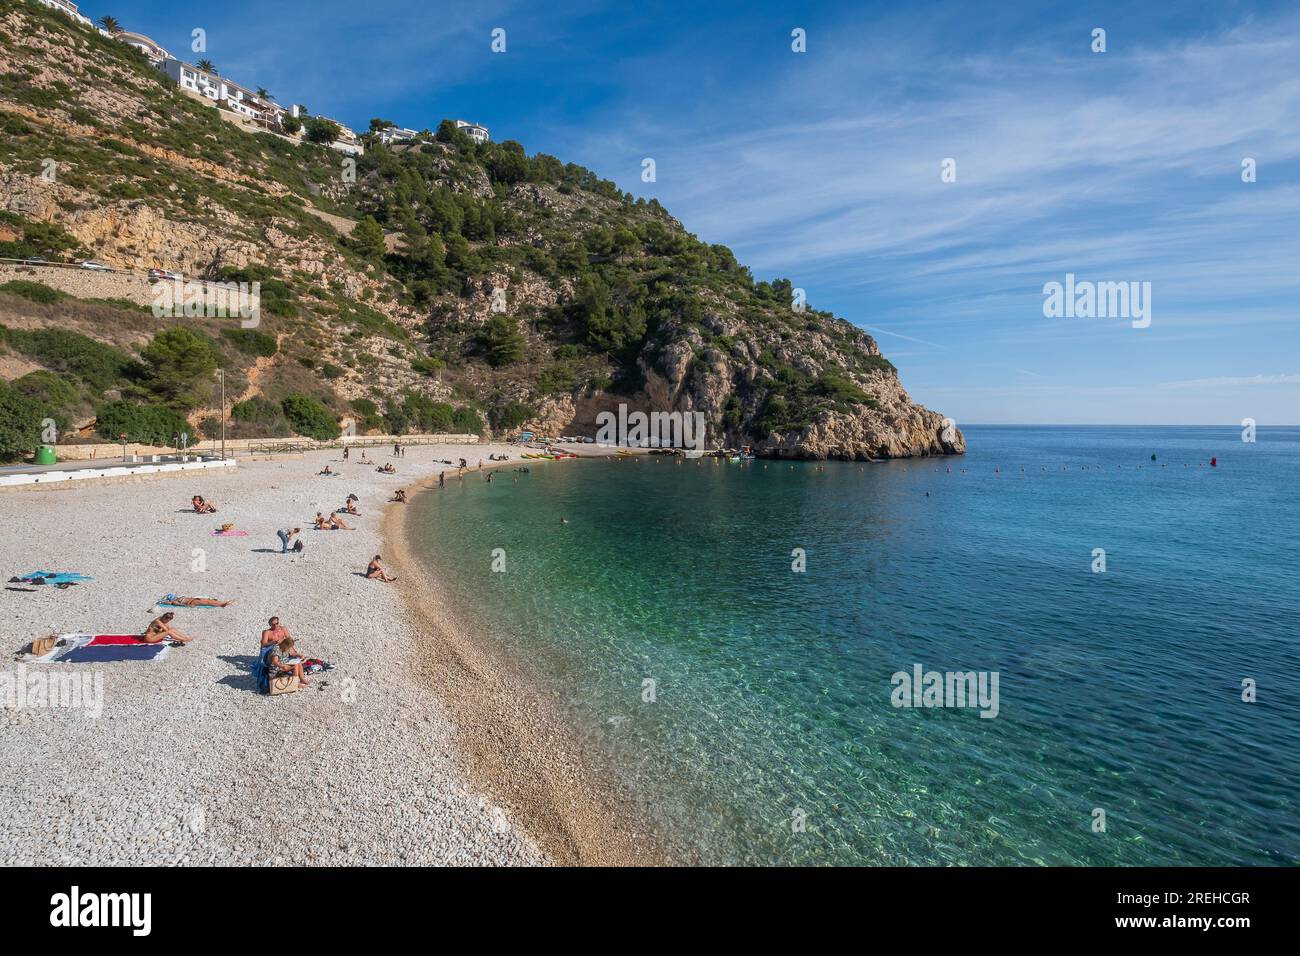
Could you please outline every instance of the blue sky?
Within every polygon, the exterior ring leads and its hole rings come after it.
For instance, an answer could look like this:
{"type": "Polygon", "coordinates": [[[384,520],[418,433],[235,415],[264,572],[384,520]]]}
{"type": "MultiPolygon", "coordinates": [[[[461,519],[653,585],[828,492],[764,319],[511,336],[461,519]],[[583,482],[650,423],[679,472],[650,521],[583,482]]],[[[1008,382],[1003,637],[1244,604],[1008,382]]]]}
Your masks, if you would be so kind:
{"type": "Polygon", "coordinates": [[[573,3],[433,3],[408,0],[179,3],[174,0],[118,0],[81,6],[93,18],[108,12],[189,60],[206,55],[228,76],[363,129],[375,115],[419,129],[456,116],[487,124],[494,136],[586,165],[635,194],[657,197],[701,239],[728,244],[762,278],[788,276],[816,308],[830,309],[871,331],[915,398],[963,422],[1238,424],[1246,416],[1265,424],[1300,423],[1300,12],[1294,4],[985,3],[573,3]],[[1097,281],[1151,282],[1152,322],[1142,330],[1121,319],[1044,318],[1043,285],[1068,274],[1097,281]],[[207,54],[188,52],[194,27],[207,30],[207,54]],[[1243,184],[1240,164],[1248,156],[1257,162],[1257,182],[1243,184]],[[956,159],[957,182],[941,182],[941,162],[956,159]],[[1106,53],[1089,49],[1095,27],[1106,29],[1106,53]],[[791,51],[794,28],[806,30],[807,53],[791,51]],[[491,52],[491,32],[506,30],[506,53],[491,52]],[[640,181],[645,157],[655,159],[657,181],[640,181]]]}

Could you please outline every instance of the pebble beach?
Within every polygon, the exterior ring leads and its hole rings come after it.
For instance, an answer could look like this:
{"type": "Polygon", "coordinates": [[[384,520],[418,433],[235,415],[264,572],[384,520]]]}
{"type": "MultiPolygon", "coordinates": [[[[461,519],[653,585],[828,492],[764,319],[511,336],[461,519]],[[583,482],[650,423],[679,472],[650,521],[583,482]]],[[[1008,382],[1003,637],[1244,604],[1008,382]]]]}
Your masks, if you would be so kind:
{"type": "MultiPolygon", "coordinates": [[[[430,485],[445,459],[477,461],[513,449],[488,445],[410,447],[403,458],[391,459],[386,448],[368,450],[377,465],[392,459],[399,473],[385,476],[334,449],[288,459],[242,463],[231,473],[7,494],[1,498],[4,579],[39,568],[78,572],[94,579],[69,589],[1,590],[0,603],[11,674],[89,668],[102,676],[102,711],[52,706],[1,707],[0,865],[192,865],[543,864],[555,861],[522,826],[519,800],[503,809],[483,780],[473,778],[456,738],[463,735],[427,678],[429,628],[402,599],[406,568],[385,549],[384,524],[396,525],[403,505],[387,504],[396,489],[430,485]],[[34,638],[53,633],[139,634],[162,610],[153,603],[169,593],[233,600],[229,608],[176,608],[174,626],[194,639],[158,661],[82,665],[29,663],[18,653],[34,638]],[[258,695],[250,673],[261,629],[276,614],[305,654],[336,665],[293,695],[258,695]],[[359,496],[361,516],[346,518],[355,531],[311,531],[313,515],[340,507],[349,493],[359,496]],[[303,554],[282,555],[276,529],[302,527],[303,554]],[[366,580],[361,572],[377,552],[398,584],[366,580]],[[195,515],[187,505],[195,493],[216,504],[218,515],[195,515]],[[210,531],[227,521],[250,533],[247,537],[212,537],[210,531]],[[342,477],[318,477],[326,463],[342,477]]],[[[543,821],[556,810],[534,800],[528,809],[543,821]]]]}

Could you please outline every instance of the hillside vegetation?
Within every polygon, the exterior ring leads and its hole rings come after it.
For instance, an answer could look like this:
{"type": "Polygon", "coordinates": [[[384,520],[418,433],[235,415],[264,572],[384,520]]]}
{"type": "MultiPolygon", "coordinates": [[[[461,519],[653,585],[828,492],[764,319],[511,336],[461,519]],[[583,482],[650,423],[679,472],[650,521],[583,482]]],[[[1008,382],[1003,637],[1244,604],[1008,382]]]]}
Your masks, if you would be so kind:
{"type": "Polygon", "coordinates": [[[773,455],[863,457],[960,452],[963,440],[936,414],[912,404],[873,340],[851,323],[814,309],[795,310],[789,280],[757,281],[726,246],[703,243],[655,201],[638,200],[589,170],[509,141],[475,144],[445,120],[416,144],[386,148],[372,138],[354,164],[327,147],[239,129],[206,105],[172,87],[137,51],[27,0],[0,0],[0,257],[95,258],[115,266],[262,283],[261,322],[254,330],[225,319],[157,319],[136,304],[72,299],[40,285],[37,273],[0,286],[1,438],[10,450],[31,445],[43,417],[109,434],[170,435],[181,419],[209,435],[221,413],[214,400],[215,370],[225,369],[233,436],[333,435],[346,417],[365,430],[593,432],[597,412],[616,407],[704,412],[710,444],[750,444],[773,455]]]}

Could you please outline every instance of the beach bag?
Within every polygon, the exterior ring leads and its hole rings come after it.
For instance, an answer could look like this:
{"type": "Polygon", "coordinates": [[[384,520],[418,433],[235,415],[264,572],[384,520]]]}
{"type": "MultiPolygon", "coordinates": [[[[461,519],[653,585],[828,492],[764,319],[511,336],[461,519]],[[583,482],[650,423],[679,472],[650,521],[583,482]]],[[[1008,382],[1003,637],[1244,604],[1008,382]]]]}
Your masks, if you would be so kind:
{"type": "Polygon", "coordinates": [[[302,541],[298,539],[293,546],[292,551],[299,553],[304,552],[304,545],[302,541]]]}
{"type": "Polygon", "coordinates": [[[269,681],[268,694],[272,696],[296,692],[300,688],[299,680],[296,674],[282,674],[270,676],[269,681]]]}
{"type": "Polygon", "coordinates": [[[57,637],[53,635],[48,636],[36,639],[31,642],[29,651],[34,656],[43,656],[51,651],[55,645],[57,637]]]}

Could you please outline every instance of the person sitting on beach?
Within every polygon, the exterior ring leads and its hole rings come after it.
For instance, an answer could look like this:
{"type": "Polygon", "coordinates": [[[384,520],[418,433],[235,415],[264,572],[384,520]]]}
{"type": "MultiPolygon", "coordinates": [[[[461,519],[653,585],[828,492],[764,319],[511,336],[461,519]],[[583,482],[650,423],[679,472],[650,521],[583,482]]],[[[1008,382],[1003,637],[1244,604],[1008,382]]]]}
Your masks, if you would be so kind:
{"type": "Polygon", "coordinates": [[[397,503],[407,503],[407,497],[405,491],[402,489],[398,489],[395,493],[394,497],[390,500],[397,503]]]}
{"type": "Polygon", "coordinates": [[[365,576],[368,579],[386,582],[391,582],[396,581],[396,578],[388,575],[381,565],[381,556],[377,554],[369,564],[365,576]]]}
{"type": "Polygon", "coordinates": [[[167,595],[163,603],[170,605],[189,607],[211,607],[222,608],[231,605],[234,601],[223,601],[214,598],[184,597],[173,595],[167,595]]]}
{"type": "Polygon", "coordinates": [[[260,652],[256,675],[259,691],[268,694],[270,681],[274,677],[288,675],[297,676],[300,686],[311,686],[303,672],[303,658],[298,652],[291,637],[286,636],[279,641],[264,642],[260,652]]]}
{"type": "Polygon", "coordinates": [[[201,496],[196,495],[192,497],[191,502],[193,509],[196,514],[209,514],[216,513],[217,510],[215,506],[209,503],[201,496]]]}
{"type": "Polygon", "coordinates": [[[287,638],[292,639],[291,635],[281,623],[278,616],[272,616],[268,622],[268,627],[261,632],[260,647],[264,649],[269,646],[274,645],[287,638]]]}
{"type": "Polygon", "coordinates": [[[326,464],[322,471],[318,472],[318,475],[323,476],[331,476],[336,473],[332,472],[328,464],[326,464]]]}
{"type": "Polygon", "coordinates": [[[395,474],[396,470],[391,462],[377,468],[377,472],[387,474],[395,474]]]}
{"type": "Polygon", "coordinates": [[[188,644],[192,638],[183,634],[170,625],[174,617],[174,612],[167,612],[150,622],[140,639],[146,643],[153,644],[159,643],[166,639],[174,640],[182,644],[188,644]]]}
{"type": "Polygon", "coordinates": [[[356,516],[360,516],[360,513],[356,505],[359,500],[355,494],[349,494],[343,507],[339,511],[356,516]]]}

